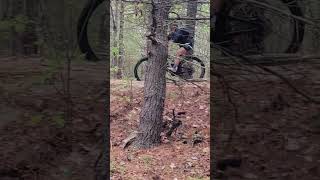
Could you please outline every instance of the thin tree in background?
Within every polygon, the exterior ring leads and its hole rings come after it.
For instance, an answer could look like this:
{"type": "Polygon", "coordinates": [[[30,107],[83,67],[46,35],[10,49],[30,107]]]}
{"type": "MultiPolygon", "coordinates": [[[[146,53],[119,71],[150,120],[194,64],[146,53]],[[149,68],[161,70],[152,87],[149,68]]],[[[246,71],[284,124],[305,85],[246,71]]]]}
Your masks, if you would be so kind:
{"type": "Polygon", "coordinates": [[[125,5],[123,1],[124,0],[121,0],[120,7],[119,22],[120,20],[119,27],[119,56],[117,64],[118,68],[117,77],[119,79],[121,79],[123,75],[124,57],[124,41],[123,43],[124,37],[123,38],[124,32],[124,21],[125,5]]]}
{"type": "Polygon", "coordinates": [[[113,57],[111,61],[111,67],[113,67],[113,68],[117,66],[118,58],[118,38],[117,40],[118,34],[118,10],[119,12],[118,0],[115,0],[114,3],[114,7],[113,9],[111,5],[112,11],[111,9],[113,26],[112,37],[113,44],[112,47],[112,55],[113,57]]]}

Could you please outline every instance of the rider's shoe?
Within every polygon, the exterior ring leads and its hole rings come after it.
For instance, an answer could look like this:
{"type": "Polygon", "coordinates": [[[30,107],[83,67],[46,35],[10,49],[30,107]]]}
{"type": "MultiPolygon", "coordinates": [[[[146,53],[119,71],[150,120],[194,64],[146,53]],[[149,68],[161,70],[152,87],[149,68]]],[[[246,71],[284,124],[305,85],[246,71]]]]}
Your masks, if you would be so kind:
{"type": "Polygon", "coordinates": [[[178,66],[174,65],[172,67],[168,67],[168,71],[169,70],[173,72],[176,73],[178,69],[178,66]]]}

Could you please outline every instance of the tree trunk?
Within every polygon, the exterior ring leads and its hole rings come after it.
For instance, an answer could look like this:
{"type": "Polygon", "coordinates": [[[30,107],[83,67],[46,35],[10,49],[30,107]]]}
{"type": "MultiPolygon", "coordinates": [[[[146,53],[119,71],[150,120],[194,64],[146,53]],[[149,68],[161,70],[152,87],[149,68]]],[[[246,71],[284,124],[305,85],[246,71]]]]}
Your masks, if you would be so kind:
{"type": "Polygon", "coordinates": [[[120,20],[119,29],[119,50],[118,67],[117,78],[120,79],[121,79],[123,75],[124,59],[124,45],[123,41],[124,27],[124,17],[125,9],[124,2],[121,0],[120,7],[120,13],[119,22],[120,20]]]}
{"type": "Polygon", "coordinates": [[[135,142],[135,146],[139,148],[150,148],[159,144],[161,139],[160,135],[162,128],[162,122],[163,118],[162,116],[164,108],[166,89],[165,69],[168,50],[167,43],[167,31],[166,21],[165,21],[168,17],[168,13],[171,6],[171,1],[165,0],[153,0],[151,3],[152,7],[151,22],[150,31],[152,36],[150,38],[152,42],[150,45],[150,50],[148,58],[149,58],[146,73],[144,87],[144,104],[140,116],[139,132],[135,142]]]}
{"type": "MultiPolygon", "coordinates": [[[[188,1],[187,10],[187,16],[190,18],[196,18],[197,12],[197,0],[190,0],[188,1]]],[[[186,27],[190,29],[191,30],[191,34],[194,38],[195,32],[196,21],[194,20],[187,20],[186,23],[186,27]]]]}

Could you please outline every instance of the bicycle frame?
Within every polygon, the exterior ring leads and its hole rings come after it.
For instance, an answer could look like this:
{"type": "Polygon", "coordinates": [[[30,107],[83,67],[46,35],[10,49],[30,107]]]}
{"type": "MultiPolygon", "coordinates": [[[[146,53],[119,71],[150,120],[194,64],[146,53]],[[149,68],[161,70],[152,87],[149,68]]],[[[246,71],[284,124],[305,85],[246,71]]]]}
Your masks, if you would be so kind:
{"type": "Polygon", "coordinates": [[[170,62],[174,62],[174,61],[176,58],[180,60],[182,61],[180,62],[184,61],[188,61],[187,62],[197,66],[200,67],[202,67],[196,63],[192,62],[187,60],[186,57],[196,57],[194,56],[189,56],[179,57],[171,55],[168,55],[167,62],[168,65],[169,63],[170,62]],[[170,59],[171,61],[169,61],[170,59]]]}

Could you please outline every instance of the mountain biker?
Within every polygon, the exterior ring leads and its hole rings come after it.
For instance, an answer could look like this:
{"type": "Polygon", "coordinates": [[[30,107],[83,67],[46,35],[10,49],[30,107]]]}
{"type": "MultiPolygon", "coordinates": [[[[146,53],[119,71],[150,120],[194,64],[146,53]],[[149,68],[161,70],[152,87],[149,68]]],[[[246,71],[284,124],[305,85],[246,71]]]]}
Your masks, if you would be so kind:
{"type": "Polygon", "coordinates": [[[190,32],[187,28],[178,28],[178,25],[174,23],[174,24],[171,25],[171,32],[168,36],[168,40],[170,41],[171,39],[174,43],[178,43],[180,47],[177,51],[176,53],[176,57],[173,66],[168,68],[170,70],[174,72],[177,72],[178,68],[179,65],[181,60],[179,59],[182,57],[192,53],[194,40],[190,32]]]}

